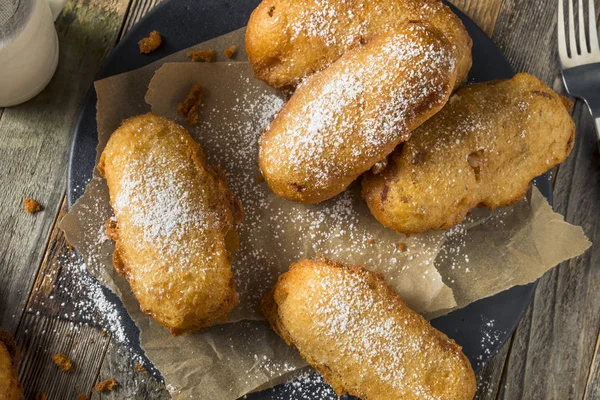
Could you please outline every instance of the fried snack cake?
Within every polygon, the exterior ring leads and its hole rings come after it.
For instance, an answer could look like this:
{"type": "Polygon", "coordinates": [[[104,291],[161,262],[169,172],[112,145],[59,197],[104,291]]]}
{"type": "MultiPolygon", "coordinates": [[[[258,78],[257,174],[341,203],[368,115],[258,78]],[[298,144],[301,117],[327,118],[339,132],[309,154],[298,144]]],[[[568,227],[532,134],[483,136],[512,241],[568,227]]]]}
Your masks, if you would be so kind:
{"type": "Polygon", "coordinates": [[[234,224],[241,219],[241,206],[228,189],[224,175],[214,171],[206,164],[202,150],[183,127],[167,119],[150,113],[129,118],[112,134],[102,155],[98,168],[106,179],[110,193],[110,202],[116,218],[116,227],[106,230],[115,241],[114,266],[129,282],[132,290],[139,302],[141,310],[169,329],[173,335],[197,331],[218,321],[224,321],[227,314],[238,302],[231,266],[231,252],[237,244],[234,224]]]}
{"type": "Polygon", "coordinates": [[[362,182],[363,196],[376,219],[386,226],[403,233],[415,233],[449,228],[462,221],[473,207],[484,206],[493,209],[518,202],[525,196],[531,180],[564,161],[572,149],[576,127],[569,113],[571,104],[532,75],[519,74],[509,80],[473,85],[459,90],[442,110],[414,132],[411,139],[391,154],[387,168],[381,174],[367,173],[362,182]]]}
{"type": "Polygon", "coordinates": [[[287,199],[305,203],[314,203],[326,200],[340,193],[364,172],[393,151],[397,144],[408,139],[410,132],[438,111],[448,100],[456,79],[456,63],[450,42],[436,29],[420,23],[408,23],[395,30],[379,36],[366,45],[351,50],[325,70],[315,74],[299,87],[261,137],[259,152],[259,164],[266,182],[276,194],[287,199]]]}
{"type": "Polygon", "coordinates": [[[459,18],[439,0],[358,0],[350,1],[328,0],[264,0],[252,13],[246,31],[246,48],[250,62],[258,78],[277,88],[295,87],[304,78],[315,72],[325,69],[351,48],[370,41],[375,37],[408,21],[425,21],[430,23],[443,33],[453,45],[454,55],[457,60],[457,74],[456,87],[460,86],[466,79],[472,63],[471,53],[472,41],[459,18]]]}
{"type": "Polygon", "coordinates": [[[20,400],[24,399],[23,389],[18,380],[18,365],[21,356],[18,348],[10,333],[0,328],[0,400],[20,400]]]}
{"type": "Polygon", "coordinates": [[[381,274],[374,273],[359,266],[348,266],[323,259],[313,260],[304,259],[293,265],[288,272],[281,275],[274,289],[263,298],[262,306],[264,314],[274,330],[291,346],[297,348],[301,354],[324,378],[340,396],[346,393],[368,400],[420,400],[424,399],[471,400],[476,392],[476,380],[469,361],[455,342],[429,324],[422,316],[410,309],[386,282],[381,274]]]}

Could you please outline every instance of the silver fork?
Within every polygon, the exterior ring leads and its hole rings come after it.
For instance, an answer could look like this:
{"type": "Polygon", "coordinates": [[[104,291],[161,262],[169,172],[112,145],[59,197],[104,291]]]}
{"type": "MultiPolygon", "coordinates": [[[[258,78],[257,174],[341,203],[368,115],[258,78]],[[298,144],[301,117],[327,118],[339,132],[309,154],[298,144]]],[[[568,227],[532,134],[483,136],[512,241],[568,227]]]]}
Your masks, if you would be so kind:
{"type": "Polygon", "coordinates": [[[583,0],[578,0],[578,21],[579,51],[576,44],[575,23],[573,0],[568,0],[568,24],[569,46],[567,46],[564,12],[564,0],[559,0],[558,19],[558,47],[563,80],[566,90],[570,95],[583,99],[586,103],[595,121],[595,128],[599,147],[600,149],[600,49],[598,38],[594,0],[588,0],[588,27],[589,43],[586,39],[583,0]]]}

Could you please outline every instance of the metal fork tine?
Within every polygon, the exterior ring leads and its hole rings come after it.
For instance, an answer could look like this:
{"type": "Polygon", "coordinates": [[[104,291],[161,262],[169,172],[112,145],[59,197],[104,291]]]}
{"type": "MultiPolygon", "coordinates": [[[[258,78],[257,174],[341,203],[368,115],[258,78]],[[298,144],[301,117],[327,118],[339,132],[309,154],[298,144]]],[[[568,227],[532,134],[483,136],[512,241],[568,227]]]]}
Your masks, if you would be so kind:
{"type": "Polygon", "coordinates": [[[595,9],[594,0],[589,0],[589,6],[588,10],[589,18],[589,26],[590,48],[590,53],[600,53],[600,48],[598,40],[598,34],[596,22],[596,14],[595,9]]]}
{"type": "Polygon", "coordinates": [[[586,39],[586,33],[584,19],[584,15],[583,0],[578,0],[578,20],[579,24],[578,28],[579,38],[580,53],[585,54],[589,53],[587,44],[586,39]]]}
{"type": "Polygon", "coordinates": [[[569,28],[569,40],[570,56],[575,58],[578,54],[576,43],[575,34],[575,22],[573,4],[573,0],[568,0],[568,4],[569,18],[568,22],[569,28]]]}
{"type": "MultiPolygon", "coordinates": [[[[565,29],[564,6],[564,0],[559,0],[558,17],[558,47],[560,59],[562,63],[565,63],[569,57],[568,58],[566,39],[565,35],[566,29],[565,29]]],[[[591,0],[592,2],[595,0],[591,0]]]]}

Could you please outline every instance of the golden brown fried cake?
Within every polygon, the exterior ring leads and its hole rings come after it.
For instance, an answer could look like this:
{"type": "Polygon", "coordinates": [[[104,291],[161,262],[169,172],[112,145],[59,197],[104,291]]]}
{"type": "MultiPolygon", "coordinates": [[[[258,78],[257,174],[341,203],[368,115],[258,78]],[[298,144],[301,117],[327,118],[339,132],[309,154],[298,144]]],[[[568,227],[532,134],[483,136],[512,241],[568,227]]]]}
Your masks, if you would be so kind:
{"type": "Polygon", "coordinates": [[[456,343],[430,325],[422,316],[411,310],[385,281],[382,275],[371,272],[359,266],[347,266],[322,259],[316,261],[304,259],[291,266],[289,271],[281,276],[272,292],[263,299],[263,312],[273,328],[290,346],[296,347],[307,361],[324,376],[326,382],[332,386],[338,395],[346,393],[368,400],[421,400],[425,399],[470,400],[475,395],[476,381],[470,363],[456,343]]]}
{"type": "Polygon", "coordinates": [[[389,158],[388,168],[379,174],[367,173],[363,180],[363,195],[374,216],[383,224],[399,232],[416,233],[432,230],[446,229],[462,221],[470,210],[478,206],[485,206],[491,209],[516,203],[525,196],[531,180],[565,160],[573,146],[575,126],[569,114],[570,103],[550,89],[536,78],[527,74],[518,74],[513,79],[474,85],[459,90],[441,111],[415,131],[410,140],[398,148],[389,158]]]}
{"type": "Polygon", "coordinates": [[[18,372],[17,370],[20,359],[20,352],[10,333],[0,328],[0,400],[20,400],[24,399],[23,389],[19,383],[17,376],[18,372]]]}
{"type": "Polygon", "coordinates": [[[206,165],[202,151],[183,127],[165,118],[150,114],[129,118],[113,133],[102,155],[98,168],[107,181],[110,193],[110,201],[116,217],[116,227],[111,234],[116,237],[114,260],[115,268],[127,278],[142,310],[168,329],[175,335],[199,330],[216,322],[225,320],[227,314],[238,302],[233,276],[230,266],[231,253],[236,237],[234,223],[241,219],[241,206],[228,189],[223,174],[216,173],[206,165]]]}
{"type": "Polygon", "coordinates": [[[251,63],[258,78],[277,88],[295,87],[303,78],[326,68],[351,48],[359,44],[364,44],[380,34],[396,27],[407,21],[423,20],[430,23],[442,32],[454,46],[458,74],[456,88],[466,80],[472,62],[471,53],[472,41],[459,18],[439,0],[366,0],[350,1],[328,0],[264,0],[251,15],[246,32],[246,49],[251,63]]]}
{"type": "Polygon", "coordinates": [[[305,203],[316,203],[337,195],[364,172],[392,152],[396,145],[409,137],[410,132],[442,108],[449,97],[456,78],[455,60],[452,54],[452,46],[438,30],[419,23],[407,23],[394,31],[381,35],[366,45],[349,51],[327,69],[315,74],[299,87],[263,135],[260,142],[259,163],[264,178],[275,193],[285,198],[305,203]]]}

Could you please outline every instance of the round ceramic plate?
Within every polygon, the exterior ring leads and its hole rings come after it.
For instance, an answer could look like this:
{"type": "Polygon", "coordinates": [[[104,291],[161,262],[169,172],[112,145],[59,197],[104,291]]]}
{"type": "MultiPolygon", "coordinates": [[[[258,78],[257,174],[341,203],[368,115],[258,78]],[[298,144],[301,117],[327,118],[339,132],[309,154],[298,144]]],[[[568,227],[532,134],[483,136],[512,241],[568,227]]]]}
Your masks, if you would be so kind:
{"type": "MultiPolygon", "coordinates": [[[[109,56],[97,78],[103,78],[141,67],[170,54],[245,26],[252,11],[258,4],[260,0],[238,0],[234,1],[220,0],[165,0],[131,29],[109,56]],[[163,45],[149,56],[140,54],[136,43],[149,32],[156,29],[167,39],[163,45]]],[[[502,345],[512,333],[531,299],[535,285],[515,287],[492,297],[484,299],[432,321],[433,325],[460,344],[476,371],[480,370],[502,345]]],[[[72,205],[79,197],[93,173],[97,142],[96,111],[96,96],[92,87],[86,98],[76,127],[71,151],[68,175],[68,204],[72,205]]],[[[510,78],[514,74],[507,60],[488,37],[471,20],[454,7],[454,12],[461,18],[473,40],[473,65],[469,77],[469,83],[510,78]]],[[[305,379],[299,383],[284,385],[248,396],[251,400],[268,399],[290,399],[315,398],[318,392],[320,398],[338,398],[317,379],[305,379]]],[[[535,184],[551,202],[551,181],[542,176],[535,184]]],[[[131,325],[130,330],[133,338],[137,338],[136,328],[131,325]]],[[[113,295],[114,302],[120,301],[113,295]]]]}

